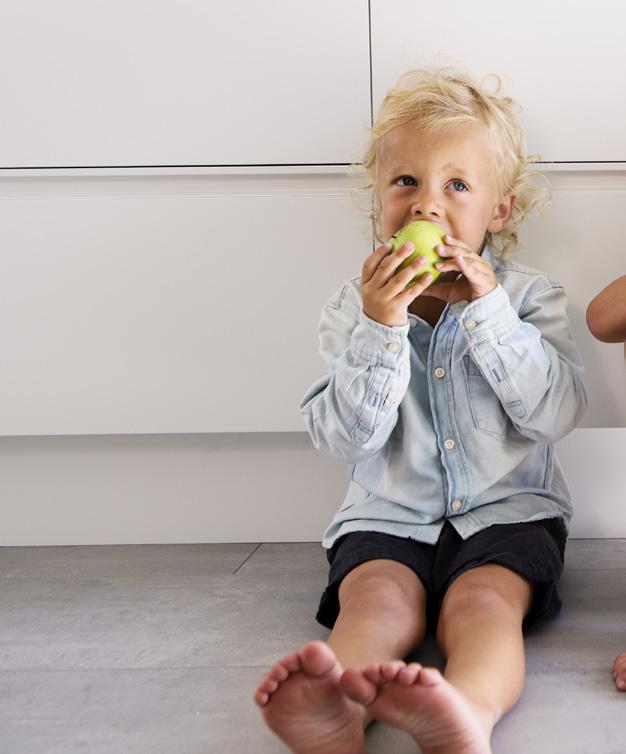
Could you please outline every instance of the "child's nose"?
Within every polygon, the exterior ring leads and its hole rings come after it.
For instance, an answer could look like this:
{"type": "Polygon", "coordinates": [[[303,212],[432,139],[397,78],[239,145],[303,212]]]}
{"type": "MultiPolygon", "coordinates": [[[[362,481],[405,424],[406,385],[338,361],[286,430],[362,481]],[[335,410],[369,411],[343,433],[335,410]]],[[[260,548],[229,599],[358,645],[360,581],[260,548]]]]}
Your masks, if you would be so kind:
{"type": "Polygon", "coordinates": [[[413,217],[420,219],[435,219],[440,217],[440,208],[435,195],[434,192],[423,190],[419,192],[412,205],[411,212],[413,217]]]}

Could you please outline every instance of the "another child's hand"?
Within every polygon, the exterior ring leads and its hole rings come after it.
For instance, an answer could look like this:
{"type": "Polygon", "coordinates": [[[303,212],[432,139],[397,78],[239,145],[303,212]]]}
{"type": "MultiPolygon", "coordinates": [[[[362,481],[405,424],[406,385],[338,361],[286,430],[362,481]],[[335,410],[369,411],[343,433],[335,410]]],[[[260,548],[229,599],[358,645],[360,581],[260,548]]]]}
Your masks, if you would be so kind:
{"type": "Polygon", "coordinates": [[[429,262],[423,257],[419,257],[401,271],[395,274],[397,268],[414,250],[414,244],[408,243],[395,252],[390,253],[391,245],[383,245],[376,249],[366,260],[363,266],[361,282],[362,286],[363,311],[369,318],[389,327],[405,325],[408,320],[407,311],[411,302],[425,290],[433,277],[429,274],[424,275],[407,289],[407,284],[429,262]]]}
{"type": "Polygon", "coordinates": [[[437,264],[436,268],[442,272],[457,271],[461,273],[454,282],[443,282],[441,278],[427,289],[424,294],[443,300],[450,304],[463,300],[470,302],[489,293],[497,287],[497,281],[491,264],[479,254],[473,251],[461,241],[446,234],[444,238],[445,245],[436,247],[437,253],[446,260],[437,264]]]}

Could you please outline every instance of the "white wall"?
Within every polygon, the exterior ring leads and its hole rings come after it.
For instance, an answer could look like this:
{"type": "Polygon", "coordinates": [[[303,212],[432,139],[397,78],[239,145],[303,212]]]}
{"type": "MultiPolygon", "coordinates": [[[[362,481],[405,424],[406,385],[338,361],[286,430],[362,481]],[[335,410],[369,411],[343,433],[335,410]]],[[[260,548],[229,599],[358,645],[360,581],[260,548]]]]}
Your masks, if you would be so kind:
{"type": "MultiPolygon", "coordinates": [[[[624,100],[601,88],[618,78],[626,60],[620,36],[601,34],[590,49],[579,44],[590,24],[585,3],[569,5],[569,34],[555,34],[556,22],[536,0],[524,12],[542,14],[542,22],[502,36],[501,6],[493,0],[491,14],[456,1],[428,9],[429,19],[447,33],[417,37],[426,4],[412,0],[371,1],[352,0],[311,3],[255,3],[242,0],[217,13],[201,0],[128,3],[63,0],[49,11],[37,0],[0,7],[0,66],[14,72],[0,81],[0,225],[3,229],[0,316],[3,361],[0,378],[0,545],[317,540],[345,494],[345,467],[313,450],[297,415],[297,401],[324,367],[317,355],[316,326],[322,304],[346,277],[358,274],[369,245],[363,198],[353,196],[344,165],[359,158],[371,105],[407,66],[436,60],[450,51],[477,75],[498,69],[509,92],[521,100],[532,148],[545,158],[555,193],[555,208],[523,230],[520,259],[545,269],[567,286],[573,330],[587,363],[591,404],[582,426],[558,445],[575,500],[574,536],[626,536],[626,408],[623,348],[596,343],[585,330],[584,311],[590,297],[624,270],[626,153],[624,100]],[[571,75],[582,64],[585,77],[571,75]]],[[[619,5],[600,0],[592,17],[606,29],[623,29],[619,5]]]]}

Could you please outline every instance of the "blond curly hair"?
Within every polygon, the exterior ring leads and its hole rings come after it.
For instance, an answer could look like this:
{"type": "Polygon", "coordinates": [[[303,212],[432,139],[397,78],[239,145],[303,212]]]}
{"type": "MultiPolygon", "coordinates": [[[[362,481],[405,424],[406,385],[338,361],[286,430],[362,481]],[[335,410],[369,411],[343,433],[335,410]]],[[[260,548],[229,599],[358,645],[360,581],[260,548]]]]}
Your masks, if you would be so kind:
{"type": "Polygon", "coordinates": [[[495,253],[502,256],[514,250],[518,243],[517,229],[526,215],[532,211],[540,212],[551,202],[546,180],[541,184],[542,175],[528,167],[539,160],[537,156],[527,156],[525,139],[517,117],[518,106],[511,98],[499,95],[501,83],[499,77],[494,76],[497,85],[494,93],[486,90],[486,78],[479,84],[468,74],[447,68],[417,68],[406,72],[386,95],[377,114],[362,161],[362,166],[367,170],[370,181],[368,189],[373,189],[373,205],[369,216],[373,222],[375,240],[382,241],[381,209],[378,188],[378,175],[380,144],[382,137],[392,129],[410,121],[415,122],[418,128],[432,131],[451,128],[459,124],[478,124],[483,127],[494,150],[498,186],[501,197],[511,193],[516,195],[512,215],[502,229],[496,233],[487,233],[486,242],[495,253]]]}

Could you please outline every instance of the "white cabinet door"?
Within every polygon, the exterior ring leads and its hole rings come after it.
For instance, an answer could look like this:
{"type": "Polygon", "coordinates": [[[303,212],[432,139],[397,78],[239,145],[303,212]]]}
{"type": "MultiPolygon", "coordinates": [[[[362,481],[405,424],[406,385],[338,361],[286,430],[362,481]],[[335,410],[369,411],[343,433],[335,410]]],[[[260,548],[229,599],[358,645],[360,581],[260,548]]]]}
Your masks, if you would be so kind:
{"type": "Polygon", "coordinates": [[[29,188],[29,197],[0,200],[2,234],[0,292],[0,337],[3,345],[0,374],[0,435],[21,435],[304,431],[297,405],[308,387],[326,371],[318,352],[317,327],[323,304],[346,278],[360,274],[362,262],[371,251],[367,214],[359,211],[345,178],[326,176],[310,177],[299,186],[296,178],[265,178],[262,187],[253,179],[190,178],[186,181],[179,177],[169,182],[163,178],[156,187],[147,180],[117,179],[109,190],[105,181],[66,183],[49,179],[29,188]]]}
{"type": "Polygon", "coordinates": [[[105,0],[21,0],[0,3],[0,102],[0,167],[300,164],[350,163],[358,160],[370,121],[368,0],[262,0],[105,0]]]}
{"type": "Polygon", "coordinates": [[[613,0],[559,2],[542,0],[529,0],[514,7],[500,0],[485,0],[479,3],[456,0],[428,3],[423,0],[371,0],[374,108],[378,107],[385,93],[405,70],[420,65],[460,65],[480,79],[490,73],[500,74],[506,92],[523,107],[523,119],[530,152],[540,154],[542,161],[601,162],[626,161],[626,100],[622,85],[626,77],[626,6],[613,0]]]}

